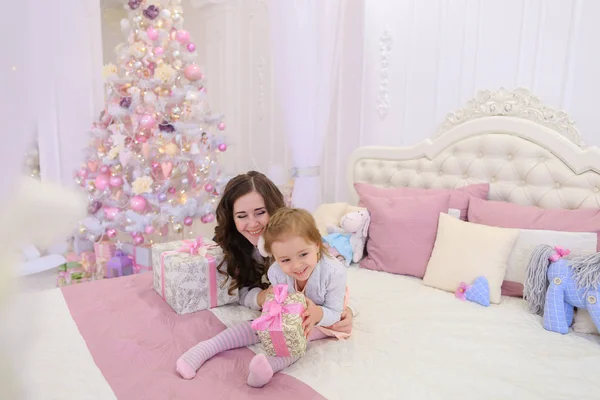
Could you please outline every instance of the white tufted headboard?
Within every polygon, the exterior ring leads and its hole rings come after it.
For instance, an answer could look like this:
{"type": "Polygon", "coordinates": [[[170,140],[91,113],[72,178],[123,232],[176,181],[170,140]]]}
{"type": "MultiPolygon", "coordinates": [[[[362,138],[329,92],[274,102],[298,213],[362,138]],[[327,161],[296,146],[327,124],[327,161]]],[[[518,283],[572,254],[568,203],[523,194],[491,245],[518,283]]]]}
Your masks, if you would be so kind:
{"type": "Polygon", "coordinates": [[[489,196],[490,200],[500,200],[526,205],[534,205],[544,208],[591,208],[600,206],[600,149],[596,147],[585,147],[573,123],[565,112],[544,105],[524,88],[511,91],[501,89],[497,91],[482,91],[462,109],[448,115],[435,137],[410,147],[383,147],[371,146],[358,148],[350,155],[347,176],[353,203],[358,201],[353,185],[356,181],[387,187],[455,188],[475,183],[489,182],[491,186],[489,196]]]}

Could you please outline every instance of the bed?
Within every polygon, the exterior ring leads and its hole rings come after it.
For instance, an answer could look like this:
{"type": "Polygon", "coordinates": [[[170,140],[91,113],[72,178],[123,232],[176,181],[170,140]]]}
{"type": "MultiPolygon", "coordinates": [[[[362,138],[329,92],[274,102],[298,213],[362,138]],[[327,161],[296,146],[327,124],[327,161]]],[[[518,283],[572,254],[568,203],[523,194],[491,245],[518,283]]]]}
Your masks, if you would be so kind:
{"type": "MultiPolygon", "coordinates": [[[[237,322],[254,318],[258,314],[238,306],[228,306],[183,316],[176,315],[152,289],[152,274],[143,274],[25,295],[20,299],[36,311],[25,371],[31,398],[40,399],[287,399],[545,399],[600,399],[600,337],[571,332],[565,336],[542,329],[541,318],[529,312],[523,299],[503,296],[501,304],[486,308],[458,301],[453,294],[423,285],[420,279],[364,269],[351,264],[348,277],[352,303],[359,312],[355,320],[353,336],[348,340],[311,342],[307,355],[260,390],[246,387],[247,365],[259,346],[227,352],[206,363],[193,381],[180,380],[174,369],[176,358],[192,345],[237,322]]],[[[354,182],[367,182],[375,185],[435,188],[454,188],[477,182],[490,182],[490,199],[549,208],[598,208],[600,181],[600,149],[585,146],[567,113],[545,106],[526,90],[481,92],[462,109],[450,114],[432,138],[412,147],[362,147],[349,157],[347,179],[355,203],[354,182]]]]}

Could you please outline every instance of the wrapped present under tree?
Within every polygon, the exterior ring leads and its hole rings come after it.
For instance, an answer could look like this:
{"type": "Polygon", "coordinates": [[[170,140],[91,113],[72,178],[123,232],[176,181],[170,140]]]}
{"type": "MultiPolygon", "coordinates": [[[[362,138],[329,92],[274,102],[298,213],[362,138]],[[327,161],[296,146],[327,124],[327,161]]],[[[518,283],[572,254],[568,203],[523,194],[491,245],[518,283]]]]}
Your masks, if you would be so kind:
{"type": "Polygon", "coordinates": [[[109,260],[115,255],[116,251],[116,245],[108,240],[104,240],[106,241],[101,241],[94,244],[94,251],[96,260],[96,264],[95,279],[102,279],[107,277],[107,272],[106,267],[109,260]]]}
{"type": "Polygon", "coordinates": [[[80,258],[80,262],[82,267],[90,277],[94,277],[93,276],[96,270],[96,257],[94,252],[92,251],[86,251],[81,254],[80,258]]]}
{"type": "Polygon", "coordinates": [[[152,246],[147,244],[138,245],[128,244],[123,244],[123,251],[128,255],[132,257],[133,263],[134,273],[138,274],[139,273],[147,272],[152,270],[152,246]]]}
{"type": "Polygon", "coordinates": [[[212,241],[199,238],[194,241],[186,240],[156,244],[152,245],[152,257],[154,280],[154,290],[179,314],[186,314],[237,302],[239,299],[237,290],[232,295],[228,294],[227,276],[218,273],[217,268],[223,257],[221,248],[212,241]]]}
{"type": "Polygon", "coordinates": [[[114,256],[110,259],[106,265],[106,274],[107,278],[111,278],[131,275],[134,274],[133,259],[125,254],[121,250],[117,250],[114,256]]]}
{"type": "Polygon", "coordinates": [[[66,263],[58,267],[57,286],[62,286],[85,282],[91,280],[91,277],[79,262],[66,262],[66,263]]]}

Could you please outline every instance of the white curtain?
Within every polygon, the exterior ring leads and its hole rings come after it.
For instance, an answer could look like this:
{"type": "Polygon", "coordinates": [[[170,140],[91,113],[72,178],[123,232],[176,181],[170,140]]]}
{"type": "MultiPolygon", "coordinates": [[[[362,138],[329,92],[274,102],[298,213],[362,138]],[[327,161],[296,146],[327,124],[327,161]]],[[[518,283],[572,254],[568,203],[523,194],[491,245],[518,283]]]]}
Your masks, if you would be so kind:
{"type": "Polygon", "coordinates": [[[101,17],[99,0],[37,1],[31,14],[37,42],[33,51],[36,57],[33,66],[39,79],[34,86],[28,89],[28,95],[37,100],[36,128],[40,147],[40,167],[43,180],[74,186],[73,173],[83,160],[83,150],[88,144],[87,132],[103,107],[101,17]]]}
{"type": "MultiPolygon", "coordinates": [[[[31,78],[37,73],[43,74],[43,68],[36,70],[31,46],[34,42],[31,33],[31,20],[28,15],[28,7],[32,0],[14,2],[10,2],[3,6],[6,17],[0,25],[0,45],[3,50],[0,59],[0,95],[3,99],[0,103],[0,119],[1,127],[0,138],[2,142],[0,146],[0,205],[4,205],[14,189],[24,161],[24,156],[29,144],[34,137],[35,121],[32,117],[32,96],[29,95],[31,78]]],[[[39,60],[36,65],[43,66],[43,61],[39,60]]],[[[42,40],[37,44],[42,45],[42,40]]]]}
{"type": "Polygon", "coordinates": [[[326,134],[329,122],[332,96],[336,73],[338,67],[339,31],[342,9],[342,0],[271,0],[269,7],[273,62],[273,71],[277,96],[284,122],[284,127],[292,155],[295,184],[293,195],[294,206],[314,211],[322,201],[322,192],[321,167],[326,134]]]}
{"type": "Polygon", "coordinates": [[[2,2],[3,21],[0,25],[0,46],[2,53],[0,60],[0,140],[0,220],[2,227],[0,234],[0,339],[0,385],[3,397],[13,399],[40,398],[34,386],[22,384],[28,381],[26,365],[37,355],[21,351],[17,353],[16,349],[27,349],[32,340],[30,335],[40,328],[31,324],[39,305],[30,303],[23,309],[16,307],[19,302],[8,298],[14,292],[14,266],[20,262],[17,252],[18,246],[30,240],[51,240],[52,236],[66,234],[77,216],[85,211],[84,203],[77,196],[57,185],[23,184],[25,151],[38,133],[40,146],[40,158],[42,177],[52,181],[72,184],[72,171],[80,161],[81,147],[86,141],[85,131],[90,126],[100,92],[92,82],[101,69],[100,25],[99,0],[63,0],[57,1],[19,0],[2,2]],[[50,191],[56,196],[50,199],[46,198],[50,191]]]}

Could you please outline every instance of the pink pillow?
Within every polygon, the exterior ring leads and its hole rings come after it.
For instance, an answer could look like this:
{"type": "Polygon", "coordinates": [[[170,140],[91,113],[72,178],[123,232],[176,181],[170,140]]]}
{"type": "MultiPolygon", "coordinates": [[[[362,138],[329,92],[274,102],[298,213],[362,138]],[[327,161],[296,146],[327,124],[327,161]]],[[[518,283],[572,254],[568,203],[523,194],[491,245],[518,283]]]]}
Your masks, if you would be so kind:
{"type": "MultiPolygon", "coordinates": [[[[572,232],[600,232],[600,209],[580,209],[576,210],[558,209],[544,209],[533,206],[526,206],[500,201],[489,201],[472,198],[469,205],[468,218],[470,222],[486,225],[507,228],[548,230],[572,232]]],[[[522,296],[522,285],[516,282],[504,281],[502,288],[502,295],[511,296],[522,296]]],[[[600,250],[600,234],[597,249],[600,250]]]]}
{"type": "MultiPolygon", "coordinates": [[[[466,221],[470,197],[484,199],[488,199],[490,183],[474,184],[454,189],[432,189],[404,187],[392,188],[383,188],[363,183],[355,183],[354,185],[358,193],[360,187],[363,192],[368,192],[370,195],[378,197],[403,197],[407,195],[429,195],[446,193],[450,194],[449,208],[460,209],[460,219],[466,221]]],[[[359,202],[359,207],[364,205],[359,202]]]]}
{"type": "MultiPolygon", "coordinates": [[[[576,210],[558,209],[544,209],[533,206],[525,206],[508,202],[484,200],[471,198],[468,212],[468,218],[470,222],[499,227],[523,229],[532,229],[577,232],[600,232],[600,209],[580,209],[576,210]]],[[[600,251],[600,242],[598,247],[600,251]]]]}
{"type": "Polygon", "coordinates": [[[370,195],[365,188],[358,186],[357,190],[362,204],[369,210],[371,217],[366,248],[367,256],[360,262],[360,267],[369,269],[423,278],[436,238],[439,215],[447,212],[451,193],[444,193],[436,195],[428,195],[397,197],[379,197],[370,195]]]}

